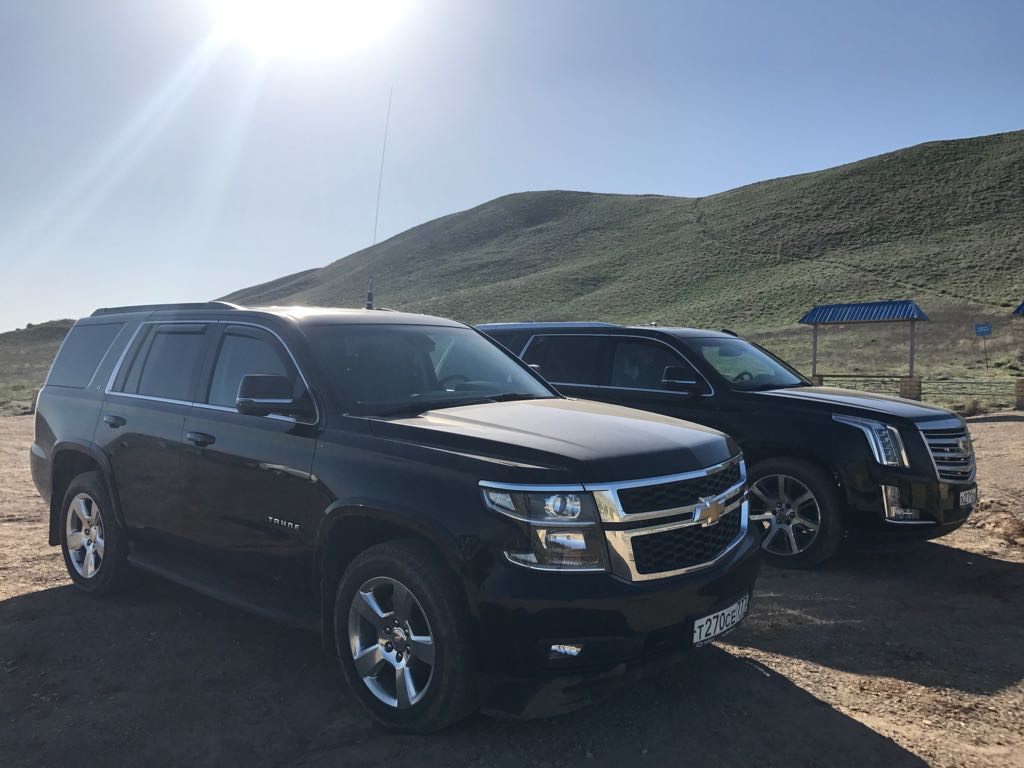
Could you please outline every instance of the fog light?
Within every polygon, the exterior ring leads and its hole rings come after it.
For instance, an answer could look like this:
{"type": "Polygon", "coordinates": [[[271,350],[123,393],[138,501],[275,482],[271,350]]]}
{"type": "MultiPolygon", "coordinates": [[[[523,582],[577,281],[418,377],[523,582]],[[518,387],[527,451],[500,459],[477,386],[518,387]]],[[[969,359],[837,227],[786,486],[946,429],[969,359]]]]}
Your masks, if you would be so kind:
{"type": "Polygon", "coordinates": [[[900,490],[898,486],[882,486],[885,512],[886,519],[891,522],[918,521],[921,517],[920,510],[902,507],[900,490]]]}

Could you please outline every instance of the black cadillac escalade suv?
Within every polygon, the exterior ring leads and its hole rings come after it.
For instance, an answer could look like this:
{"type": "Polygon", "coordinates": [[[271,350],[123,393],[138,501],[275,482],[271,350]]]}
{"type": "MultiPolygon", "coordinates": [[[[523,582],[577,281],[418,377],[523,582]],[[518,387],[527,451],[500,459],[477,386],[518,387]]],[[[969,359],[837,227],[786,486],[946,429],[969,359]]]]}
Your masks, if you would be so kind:
{"type": "Polygon", "coordinates": [[[603,323],[506,323],[478,327],[523,358],[566,395],[637,408],[710,426],[728,433],[738,443],[750,466],[750,519],[761,532],[766,558],[778,566],[804,567],[819,564],[834,554],[844,537],[890,540],[935,538],[962,526],[977,500],[974,456],[966,423],[955,414],[914,401],[829,387],[816,387],[793,368],[755,344],[730,333],[687,328],[627,327],[603,323]]]}
{"type": "Polygon", "coordinates": [[[396,730],[429,731],[452,723],[475,708],[525,717],[570,708],[606,693],[612,680],[687,646],[703,645],[743,620],[759,564],[758,537],[748,526],[744,463],[736,444],[719,432],[641,411],[564,399],[521,361],[474,329],[442,319],[383,311],[288,309],[252,310],[215,303],[98,310],[70,330],[39,396],[31,464],[36,487],[50,503],[50,544],[60,546],[73,584],[92,594],[117,589],[134,565],[283,621],[319,629],[359,700],[375,719],[396,730]]]}

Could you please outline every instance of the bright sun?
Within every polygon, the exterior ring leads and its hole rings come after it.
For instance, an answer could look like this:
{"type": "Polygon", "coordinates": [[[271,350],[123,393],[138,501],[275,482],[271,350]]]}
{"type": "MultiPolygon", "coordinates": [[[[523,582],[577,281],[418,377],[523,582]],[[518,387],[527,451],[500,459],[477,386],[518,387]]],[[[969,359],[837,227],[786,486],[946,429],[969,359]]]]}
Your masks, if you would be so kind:
{"type": "Polygon", "coordinates": [[[261,55],[279,57],[325,57],[345,53],[365,47],[386,34],[407,11],[411,0],[211,0],[214,13],[214,36],[224,42],[241,44],[261,55]]]}

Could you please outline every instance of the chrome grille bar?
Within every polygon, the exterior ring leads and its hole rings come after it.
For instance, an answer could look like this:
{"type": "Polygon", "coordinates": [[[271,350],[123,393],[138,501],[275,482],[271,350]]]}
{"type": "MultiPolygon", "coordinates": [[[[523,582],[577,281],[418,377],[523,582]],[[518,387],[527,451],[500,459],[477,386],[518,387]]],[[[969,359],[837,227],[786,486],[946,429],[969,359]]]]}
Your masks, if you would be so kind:
{"type": "Polygon", "coordinates": [[[951,429],[920,429],[932,459],[938,478],[943,481],[965,483],[973,482],[976,474],[975,458],[970,436],[965,426],[951,429]]]}

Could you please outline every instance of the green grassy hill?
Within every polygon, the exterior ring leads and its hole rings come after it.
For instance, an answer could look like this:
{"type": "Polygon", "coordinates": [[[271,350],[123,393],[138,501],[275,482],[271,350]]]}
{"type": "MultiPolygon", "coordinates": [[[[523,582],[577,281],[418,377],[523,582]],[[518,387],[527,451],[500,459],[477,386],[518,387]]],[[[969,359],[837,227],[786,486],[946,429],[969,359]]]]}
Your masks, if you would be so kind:
{"type": "MultiPolygon", "coordinates": [[[[704,198],[614,195],[555,191],[514,194],[424,224],[319,269],[308,270],[233,293],[226,299],[249,305],[284,304],[363,306],[367,281],[373,276],[378,305],[448,316],[467,321],[584,319],[733,328],[752,336],[809,372],[810,331],[794,323],[814,303],[914,297],[933,318],[919,329],[919,372],[930,378],[1006,378],[1024,371],[1024,320],[1010,321],[1009,311],[1024,299],[1024,131],[969,139],[929,143],[823,171],[763,182],[704,198]],[[973,322],[991,321],[995,332],[989,343],[990,368],[985,370],[982,344],[973,337],[973,322]]],[[[69,325],[63,320],[0,335],[0,414],[25,411],[69,325]]],[[[850,326],[829,329],[822,337],[820,371],[827,373],[901,373],[907,364],[905,326],[850,326]]]]}
{"type": "Polygon", "coordinates": [[[15,415],[29,412],[36,389],[42,385],[57,350],[72,324],[72,320],[60,320],[29,326],[25,328],[0,334],[0,415],[15,415]]]}
{"type": "Polygon", "coordinates": [[[515,194],[423,224],[331,264],[233,293],[226,299],[246,304],[306,304],[360,306],[372,276],[379,305],[443,315],[467,321],[587,319],[738,328],[748,332],[787,327],[814,303],[911,297],[926,307],[970,307],[970,315],[1004,316],[1024,295],[1024,131],[970,139],[930,143],[822,171],[758,183],[705,198],[612,195],[556,191],[515,194]]]}

